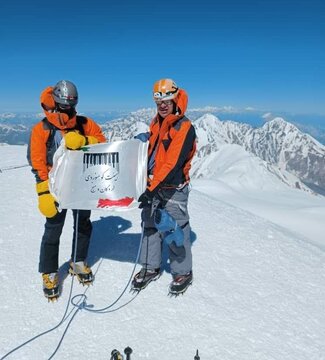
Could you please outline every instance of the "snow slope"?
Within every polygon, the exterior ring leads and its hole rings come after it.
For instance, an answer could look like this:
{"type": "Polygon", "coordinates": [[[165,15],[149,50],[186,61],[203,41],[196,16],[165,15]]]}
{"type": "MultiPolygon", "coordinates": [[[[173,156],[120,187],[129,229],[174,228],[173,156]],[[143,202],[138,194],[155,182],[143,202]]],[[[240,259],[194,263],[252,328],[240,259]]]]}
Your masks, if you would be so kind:
{"type": "Polygon", "coordinates": [[[233,144],[228,144],[220,147],[219,151],[204,158],[200,161],[196,160],[193,165],[193,172],[200,181],[193,180],[192,183],[196,189],[234,206],[251,212],[256,215],[265,217],[275,223],[302,235],[310,242],[325,250],[324,225],[325,212],[324,197],[316,194],[310,195],[311,191],[295,176],[285,171],[280,171],[274,166],[247,152],[240,146],[233,144]]]}
{"type": "MultiPolygon", "coordinates": [[[[235,194],[231,179],[227,178],[228,190],[221,181],[195,180],[190,198],[190,211],[193,234],[194,282],[185,295],[177,298],[167,297],[167,288],[171,279],[165,259],[163,266],[165,270],[161,278],[136,297],[127,291],[112,309],[116,312],[94,313],[70,306],[65,320],[62,325],[11,354],[7,359],[49,359],[57,347],[66,327],[67,332],[54,358],[59,359],[109,359],[111,350],[116,348],[122,351],[127,345],[133,349],[132,359],[166,360],[170,359],[189,360],[194,358],[197,348],[202,359],[242,360],[319,360],[324,358],[325,350],[325,265],[324,250],[311,244],[316,239],[310,226],[312,218],[324,215],[325,199],[306,194],[304,199],[298,196],[299,191],[288,192],[291,201],[278,202],[276,195],[264,205],[268,212],[257,215],[243,208],[244,196],[236,205],[226,202],[230,193],[235,194]],[[269,220],[271,214],[277,213],[285,203],[288,208],[294,199],[296,208],[287,214],[287,220],[305,225],[307,235],[299,231],[293,232],[285,223],[280,226],[269,220]],[[314,205],[313,211],[303,211],[308,206],[314,205]]],[[[62,295],[57,303],[48,303],[42,295],[40,275],[37,271],[40,240],[43,230],[43,218],[38,212],[33,177],[28,167],[0,172],[1,205],[0,210],[0,240],[2,259],[0,266],[1,291],[0,318],[2,329],[0,336],[0,357],[32,337],[56,326],[64,316],[72,279],[65,276],[66,263],[69,259],[71,248],[72,224],[69,215],[62,235],[60,252],[62,295]]],[[[73,295],[86,293],[88,305],[93,305],[92,310],[105,307],[114,302],[126,286],[134,266],[140,239],[140,210],[116,213],[94,210],[92,216],[94,231],[88,260],[96,273],[95,285],[85,289],[74,281],[73,295]]],[[[26,147],[2,146],[0,150],[0,168],[25,164],[26,147]]],[[[261,189],[252,187],[249,192],[258,198],[261,189]]],[[[324,234],[324,224],[317,224],[319,230],[324,234]]],[[[271,188],[269,194],[277,194],[271,188]]]]}

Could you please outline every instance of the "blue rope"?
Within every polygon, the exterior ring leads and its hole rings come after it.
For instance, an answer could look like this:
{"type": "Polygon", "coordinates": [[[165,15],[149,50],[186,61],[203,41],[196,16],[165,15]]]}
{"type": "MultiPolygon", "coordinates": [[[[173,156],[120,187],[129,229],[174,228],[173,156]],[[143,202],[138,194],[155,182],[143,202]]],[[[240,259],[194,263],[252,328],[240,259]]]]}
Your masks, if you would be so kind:
{"type": "MultiPolygon", "coordinates": [[[[103,313],[110,312],[112,311],[105,311],[113,307],[122,297],[125,293],[131,282],[139,259],[141,250],[141,246],[143,239],[143,224],[142,226],[142,233],[138,250],[134,266],[133,267],[131,274],[125,287],[121,293],[114,302],[109,305],[106,307],[98,309],[92,309],[92,305],[88,305],[86,304],[83,309],[90,312],[99,313],[103,313]]],[[[74,303],[74,299],[81,295],[75,295],[71,300],[71,304],[76,307],[78,307],[78,305],[74,303]]],[[[134,296],[132,300],[133,301],[136,296],[134,296]]],[[[85,298],[85,303],[87,299],[85,298]]]]}
{"type": "Polygon", "coordinates": [[[81,308],[78,308],[74,313],[70,320],[69,321],[59,342],[55,350],[49,358],[49,360],[53,358],[59,349],[66,334],[74,318],[77,314],[81,308]]]}
{"type": "MultiPolygon", "coordinates": [[[[72,295],[73,286],[74,280],[74,276],[71,283],[69,296],[64,314],[62,318],[58,324],[52,328],[41,333],[33,337],[5,354],[0,360],[4,359],[19,349],[32,342],[38,338],[53,331],[62,325],[65,320],[70,316],[73,311],[74,310],[71,311],[67,317],[66,317],[69,307],[72,295]]],[[[75,244],[74,251],[74,261],[75,259],[76,253],[77,239],[78,235],[76,230],[75,244]]],[[[78,224],[79,218],[79,211],[77,212],[76,221],[76,229],[78,224]]]]}
{"type": "MultiPolygon", "coordinates": [[[[132,272],[126,285],[122,292],[113,303],[106,307],[101,309],[92,309],[93,305],[87,305],[87,296],[84,294],[87,290],[82,294],[78,294],[74,296],[71,300],[72,305],[77,308],[75,312],[67,325],[55,350],[52,354],[49,360],[52,359],[59,349],[68,330],[74,318],[80,310],[84,310],[89,311],[94,313],[98,313],[102,314],[116,311],[124,307],[134,300],[137,297],[138,293],[131,299],[117,308],[112,310],[107,310],[112,307],[121,299],[129,285],[133,276],[139,259],[144,233],[144,226],[142,223],[142,229],[140,242],[136,259],[132,272]],[[74,303],[74,299],[80,297],[79,302],[74,303]]],[[[96,270],[98,271],[99,266],[96,270]]]]}
{"type": "MultiPolygon", "coordinates": [[[[142,228],[141,237],[138,250],[137,256],[135,262],[132,272],[126,285],[122,292],[115,301],[106,307],[99,309],[92,309],[93,305],[87,305],[87,296],[84,294],[88,291],[88,287],[83,294],[78,294],[73,297],[72,296],[74,277],[72,279],[69,296],[66,307],[65,312],[60,322],[54,327],[44,332],[37,335],[20,345],[13,349],[2,357],[0,360],[4,359],[11,354],[24,346],[40,337],[53,331],[63,324],[70,316],[73,313],[55,350],[50,356],[49,360],[53,358],[58,351],[69,328],[73,320],[77,314],[80,310],[84,310],[89,311],[94,313],[98,313],[102,314],[116,311],[124,307],[134,300],[137,297],[138,293],[130,300],[122,305],[115,309],[109,310],[111,308],[120,300],[125,293],[133,277],[140,255],[141,249],[141,245],[143,240],[144,232],[144,226],[142,223],[142,228]],[[70,303],[77,309],[74,312],[74,314],[72,309],[68,316],[66,316],[70,303]],[[74,298],[75,299],[79,297],[80,298],[78,302],[74,302],[74,298]]],[[[74,251],[74,257],[73,261],[75,265],[78,234],[79,211],[77,211],[76,222],[75,242],[74,251]]],[[[96,272],[97,273],[100,265],[99,265],[96,272]]]]}

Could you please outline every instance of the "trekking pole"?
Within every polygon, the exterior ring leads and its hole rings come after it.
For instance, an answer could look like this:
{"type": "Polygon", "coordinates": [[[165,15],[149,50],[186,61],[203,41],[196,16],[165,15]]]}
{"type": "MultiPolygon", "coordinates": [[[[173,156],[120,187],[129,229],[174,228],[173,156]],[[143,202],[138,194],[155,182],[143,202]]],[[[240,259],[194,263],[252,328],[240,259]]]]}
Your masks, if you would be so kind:
{"type": "Polygon", "coordinates": [[[200,356],[199,355],[198,350],[197,348],[196,354],[194,358],[194,360],[200,360],[200,356]]]}
{"type": "Polygon", "coordinates": [[[124,352],[126,355],[126,360],[131,360],[131,356],[132,350],[130,347],[126,347],[124,350],[124,352]]]}

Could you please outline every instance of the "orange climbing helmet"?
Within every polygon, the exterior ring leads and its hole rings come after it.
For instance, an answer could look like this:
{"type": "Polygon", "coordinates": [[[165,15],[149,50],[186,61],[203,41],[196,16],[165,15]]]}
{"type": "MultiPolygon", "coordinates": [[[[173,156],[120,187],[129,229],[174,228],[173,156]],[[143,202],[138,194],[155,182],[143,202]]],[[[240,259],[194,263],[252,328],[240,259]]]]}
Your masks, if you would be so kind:
{"type": "Polygon", "coordinates": [[[179,89],[176,84],[172,79],[162,79],[155,82],[153,89],[153,97],[155,101],[175,100],[178,95],[179,91],[179,89]]]}

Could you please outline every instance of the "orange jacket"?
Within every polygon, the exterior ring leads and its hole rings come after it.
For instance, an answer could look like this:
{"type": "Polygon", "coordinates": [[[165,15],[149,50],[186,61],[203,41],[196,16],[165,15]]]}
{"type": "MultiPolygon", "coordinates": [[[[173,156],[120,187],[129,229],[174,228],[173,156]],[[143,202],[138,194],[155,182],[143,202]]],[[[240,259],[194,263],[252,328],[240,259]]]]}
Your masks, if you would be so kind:
{"type": "Polygon", "coordinates": [[[41,93],[41,102],[46,118],[36,124],[32,129],[28,149],[27,157],[38,182],[44,181],[48,179],[48,174],[52,166],[54,153],[56,148],[53,140],[51,144],[47,144],[52,130],[53,131],[60,131],[63,137],[65,132],[82,126],[83,135],[95,137],[99,143],[107,141],[106,140],[100,128],[92,119],[85,117],[79,117],[82,120],[81,125],[77,124],[77,117],[76,115],[70,119],[66,114],[54,112],[55,104],[51,95],[53,87],[48,87],[41,93]]]}
{"type": "Polygon", "coordinates": [[[196,137],[195,130],[189,119],[184,116],[187,106],[188,98],[186,92],[180,88],[176,103],[178,115],[171,114],[162,120],[157,113],[150,125],[150,131],[148,155],[150,165],[151,156],[154,156],[154,166],[152,172],[152,178],[148,180],[148,189],[153,192],[158,186],[175,187],[185,182],[189,182],[189,171],[191,167],[191,162],[196,150],[196,137]]]}

